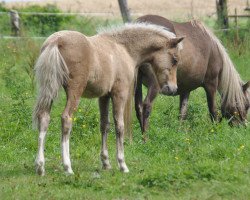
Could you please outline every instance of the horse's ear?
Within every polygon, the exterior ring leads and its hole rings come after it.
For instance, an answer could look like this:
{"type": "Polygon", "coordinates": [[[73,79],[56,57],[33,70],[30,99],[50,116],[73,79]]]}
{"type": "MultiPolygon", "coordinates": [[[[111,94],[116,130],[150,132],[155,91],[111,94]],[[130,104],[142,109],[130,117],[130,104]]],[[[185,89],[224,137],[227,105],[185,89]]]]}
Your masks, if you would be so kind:
{"type": "Polygon", "coordinates": [[[249,87],[250,89],[250,81],[249,81],[243,85],[242,87],[244,94],[246,92],[249,87]]]}
{"type": "Polygon", "coordinates": [[[170,48],[174,48],[178,45],[177,44],[181,42],[185,37],[175,37],[177,38],[172,38],[167,42],[167,46],[170,48]]]}

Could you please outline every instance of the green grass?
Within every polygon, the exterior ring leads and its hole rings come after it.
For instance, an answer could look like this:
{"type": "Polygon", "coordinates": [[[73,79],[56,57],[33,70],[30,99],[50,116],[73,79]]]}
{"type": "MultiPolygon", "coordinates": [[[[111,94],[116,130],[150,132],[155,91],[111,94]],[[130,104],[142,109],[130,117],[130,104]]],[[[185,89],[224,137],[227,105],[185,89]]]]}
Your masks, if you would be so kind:
{"type": "MultiPolygon", "coordinates": [[[[119,172],[115,158],[115,137],[114,126],[112,122],[109,138],[109,150],[111,162],[113,169],[109,171],[102,171],[99,157],[101,140],[99,129],[99,113],[96,100],[90,100],[82,99],[78,111],[75,115],[75,121],[70,142],[71,148],[72,165],[75,175],[67,177],[64,173],[61,165],[60,146],[60,116],[65,104],[65,95],[61,92],[61,98],[54,104],[51,115],[51,121],[46,140],[46,177],[40,177],[35,174],[34,162],[37,151],[37,132],[32,129],[31,115],[36,93],[33,89],[32,64],[38,53],[42,41],[24,40],[0,40],[0,105],[0,199],[249,199],[250,193],[250,127],[230,127],[225,120],[218,124],[212,124],[209,118],[204,90],[200,89],[192,92],[189,103],[188,118],[184,123],[177,120],[178,112],[178,97],[170,97],[158,96],[151,117],[147,143],[143,143],[139,126],[134,116],[133,125],[133,141],[125,140],[125,154],[130,173],[126,174],[119,172]]],[[[249,64],[250,60],[250,52],[246,44],[242,46],[242,50],[239,54],[238,49],[226,40],[223,40],[228,48],[230,55],[243,79],[247,80],[250,76],[249,64]]]]}

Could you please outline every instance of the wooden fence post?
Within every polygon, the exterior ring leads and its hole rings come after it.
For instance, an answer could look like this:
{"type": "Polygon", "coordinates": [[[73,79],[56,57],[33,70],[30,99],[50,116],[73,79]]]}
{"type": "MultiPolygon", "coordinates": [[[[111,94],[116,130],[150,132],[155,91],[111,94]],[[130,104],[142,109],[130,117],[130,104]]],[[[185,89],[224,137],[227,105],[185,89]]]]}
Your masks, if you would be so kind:
{"type": "Polygon", "coordinates": [[[119,5],[123,20],[124,23],[129,22],[131,22],[131,18],[127,3],[127,0],[118,0],[119,5]]]}
{"type": "Polygon", "coordinates": [[[10,10],[9,15],[10,13],[10,15],[11,31],[14,36],[20,36],[20,18],[18,12],[15,10],[10,10]]]}
{"type": "Polygon", "coordinates": [[[227,29],[229,27],[228,18],[227,4],[227,0],[216,0],[217,15],[218,17],[218,24],[222,27],[220,28],[227,29]]]}
{"type": "Polygon", "coordinates": [[[235,41],[238,46],[239,43],[239,36],[238,21],[237,8],[235,8],[235,41]]]}

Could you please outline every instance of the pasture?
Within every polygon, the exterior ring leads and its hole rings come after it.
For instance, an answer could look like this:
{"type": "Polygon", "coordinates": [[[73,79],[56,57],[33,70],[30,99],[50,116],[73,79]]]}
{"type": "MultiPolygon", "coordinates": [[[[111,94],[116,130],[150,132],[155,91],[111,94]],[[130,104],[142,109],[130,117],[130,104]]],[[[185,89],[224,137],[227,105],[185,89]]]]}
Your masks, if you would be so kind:
{"type": "MultiPolygon", "coordinates": [[[[51,120],[46,140],[46,174],[43,178],[36,175],[34,163],[37,150],[37,142],[38,132],[32,129],[32,111],[35,100],[36,92],[34,86],[33,66],[43,40],[23,39],[8,40],[0,39],[0,98],[1,103],[0,110],[0,199],[248,199],[250,195],[250,127],[230,127],[225,120],[217,124],[211,124],[206,103],[205,93],[201,88],[191,93],[189,104],[187,120],[183,122],[177,121],[179,97],[172,97],[158,96],[154,104],[149,127],[147,143],[143,143],[139,125],[134,114],[133,123],[133,140],[125,138],[125,154],[130,173],[124,174],[119,171],[115,157],[115,132],[112,117],[108,144],[112,169],[108,171],[102,170],[99,157],[100,151],[101,137],[99,129],[99,113],[97,100],[90,100],[82,99],[78,110],[73,119],[73,129],[71,137],[71,159],[75,175],[69,176],[64,175],[61,163],[60,146],[61,114],[65,104],[65,97],[63,91],[52,107],[51,120]]],[[[245,32],[241,44],[235,45],[232,41],[231,33],[221,38],[226,47],[243,80],[250,80],[250,43],[249,32],[245,32]]],[[[94,30],[81,29],[83,33],[94,34],[94,30]]]]}

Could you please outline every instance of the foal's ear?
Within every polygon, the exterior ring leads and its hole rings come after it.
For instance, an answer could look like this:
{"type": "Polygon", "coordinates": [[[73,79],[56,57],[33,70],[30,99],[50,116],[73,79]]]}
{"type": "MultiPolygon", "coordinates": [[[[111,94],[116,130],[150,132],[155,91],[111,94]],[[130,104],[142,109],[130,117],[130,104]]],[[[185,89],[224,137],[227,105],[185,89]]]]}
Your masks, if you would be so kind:
{"type": "Polygon", "coordinates": [[[250,81],[249,81],[243,85],[242,87],[244,94],[246,92],[249,87],[250,89],[250,81]]]}
{"type": "Polygon", "coordinates": [[[172,38],[167,42],[167,46],[170,48],[174,48],[178,45],[177,44],[181,42],[185,37],[175,37],[177,38],[172,38]]]}

